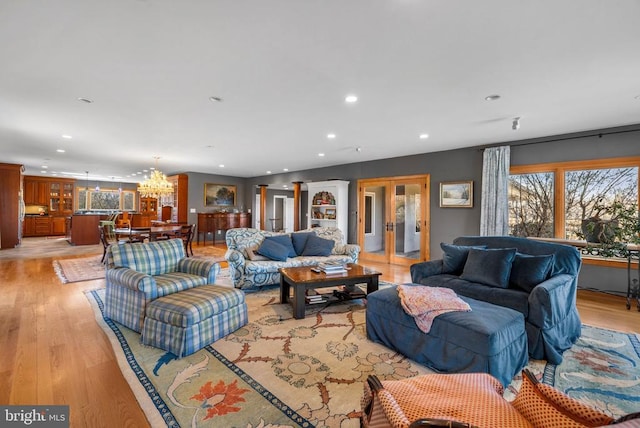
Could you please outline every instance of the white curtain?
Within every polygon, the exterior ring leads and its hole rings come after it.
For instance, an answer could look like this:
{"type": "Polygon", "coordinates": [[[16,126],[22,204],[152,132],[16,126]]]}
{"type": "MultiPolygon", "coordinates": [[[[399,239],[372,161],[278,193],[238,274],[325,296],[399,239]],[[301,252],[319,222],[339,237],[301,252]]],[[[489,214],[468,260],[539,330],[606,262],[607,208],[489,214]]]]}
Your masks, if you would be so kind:
{"type": "Polygon", "coordinates": [[[510,146],[498,147],[484,149],[483,162],[482,189],[481,200],[481,215],[480,236],[499,236],[508,235],[509,231],[508,218],[508,186],[510,163],[510,146]]]}

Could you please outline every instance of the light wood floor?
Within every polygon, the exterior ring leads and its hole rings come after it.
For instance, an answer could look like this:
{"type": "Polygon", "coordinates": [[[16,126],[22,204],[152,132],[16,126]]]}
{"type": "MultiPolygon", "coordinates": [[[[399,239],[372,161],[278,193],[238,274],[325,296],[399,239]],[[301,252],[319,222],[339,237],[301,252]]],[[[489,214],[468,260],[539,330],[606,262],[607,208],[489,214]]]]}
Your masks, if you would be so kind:
{"type": "MultiPolygon", "coordinates": [[[[0,260],[0,404],[65,404],[70,406],[71,427],[146,427],[148,423],[119,369],[109,342],[95,320],[94,315],[83,292],[104,286],[104,280],[65,284],[60,283],[52,268],[53,257],[0,260]]],[[[640,332],[640,312],[625,310],[625,299],[581,290],[578,299],[578,306],[583,323],[624,331],[640,332]]],[[[381,271],[383,280],[399,283],[410,281],[408,268],[371,263],[362,263],[381,271]]]]}

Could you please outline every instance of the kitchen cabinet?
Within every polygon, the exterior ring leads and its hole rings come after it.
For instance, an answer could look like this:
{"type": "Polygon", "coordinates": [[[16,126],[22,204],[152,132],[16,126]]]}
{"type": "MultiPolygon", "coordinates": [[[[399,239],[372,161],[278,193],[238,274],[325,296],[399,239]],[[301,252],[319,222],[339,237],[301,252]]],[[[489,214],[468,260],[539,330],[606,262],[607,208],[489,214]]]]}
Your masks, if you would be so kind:
{"type": "Polygon", "coordinates": [[[57,236],[58,235],[66,235],[67,217],[59,216],[55,216],[51,218],[51,235],[57,236]]]}
{"type": "Polygon", "coordinates": [[[59,215],[71,215],[73,212],[74,180],[57,179],[59,180],[49,182],[49,200],[47,204],[49,207],[49,214],[56,216],[59,215]]]}
{"type": "Polygon", "coordinates": [[[32,205],[49,206],[49,178],[24,176],[24,201],[26,205],[32,205]]]}
{"type": "Polygon", "coordinates": [[[24,236],[27,237],[44,236],[48,236],[52,234],[52,217],[48,216],[26,216],[24,220],[24,236]]]}
{"type": "Polygon", "coordinates": [[[10,248],[14,248],[20,244],[21,220],[21,213],[20,198],[22,197],[23,171],[23,165],[0,163],[0,249],[10,248]]]}

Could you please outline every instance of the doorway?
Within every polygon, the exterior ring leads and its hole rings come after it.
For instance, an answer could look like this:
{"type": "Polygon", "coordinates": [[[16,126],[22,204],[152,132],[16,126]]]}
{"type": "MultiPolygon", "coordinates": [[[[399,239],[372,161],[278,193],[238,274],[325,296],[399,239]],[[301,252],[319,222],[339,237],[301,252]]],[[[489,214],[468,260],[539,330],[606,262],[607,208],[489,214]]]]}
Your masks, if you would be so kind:
{"type": "Polygon", "coordinates": [[[358,180],[358,242],[361,248],[360,259],[403,265],[407,265],[426,260],[429,256],[429,175],[410,176],[364,180],[358,180]]]}

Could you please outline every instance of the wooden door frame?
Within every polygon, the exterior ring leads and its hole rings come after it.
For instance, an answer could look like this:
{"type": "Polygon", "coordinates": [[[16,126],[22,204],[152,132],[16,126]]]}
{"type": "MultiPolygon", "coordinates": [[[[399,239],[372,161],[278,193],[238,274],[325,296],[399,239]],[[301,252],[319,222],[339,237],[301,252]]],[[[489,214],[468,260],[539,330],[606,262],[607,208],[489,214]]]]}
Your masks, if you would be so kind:
{"type": "Polygon", "coordinates": [[[409,265],[421,261],[430,260],[430,250],[429,246],[430,238],[430,174],[425,174],[417,175],[364,179],[358,180],[357,185],[358,193],[357,198],[358,210],[357,229],[358,243],[361,248],[361,256],[363,260],[402,265],[409,265]],[[409,259],[395,256],[395,243],[391,238],[395,237],[395,232],[385,231],[385,255],[380,255],[365,253],[364,248],[365,237],[364,230],[364,221],[365,187],[385,187],[385,200],[380,202],[385,204],[385,218],[381,220],[386,224],[395,216],[395,195],[394,190],[395,186],[405,184],[413,184],[417,182],[421,183],[421,213],[423,218],[420,240],[421,255],[419,259],[409,259]]]}

